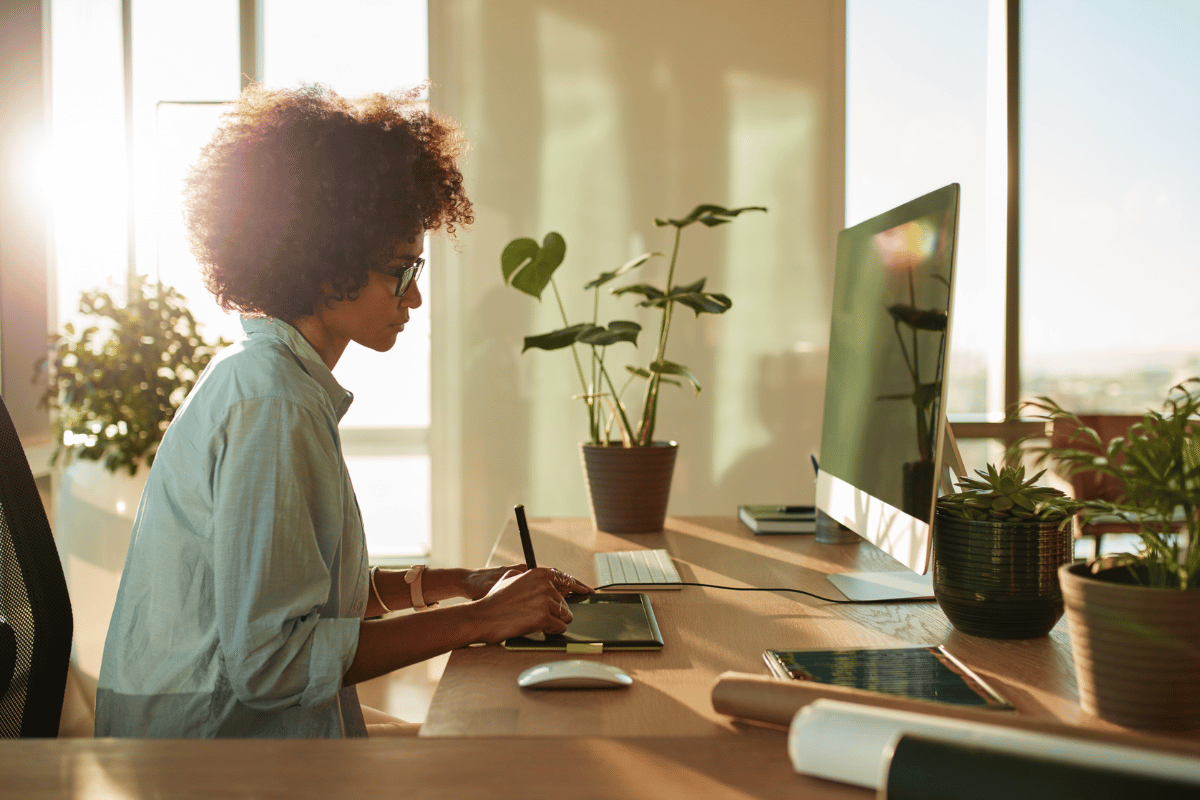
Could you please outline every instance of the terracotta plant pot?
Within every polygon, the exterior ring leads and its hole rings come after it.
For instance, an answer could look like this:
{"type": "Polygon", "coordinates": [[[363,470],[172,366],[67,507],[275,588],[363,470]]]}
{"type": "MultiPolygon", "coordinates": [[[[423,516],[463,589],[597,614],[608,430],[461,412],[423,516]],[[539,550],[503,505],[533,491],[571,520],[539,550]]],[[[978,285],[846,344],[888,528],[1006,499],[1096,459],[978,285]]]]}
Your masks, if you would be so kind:
{"type": "Polygon", "coordinates": [[[1087,564],[1064,565],[1059,572],[1066,609],[1081,705],[1085,711],[1111,722],[1131,727],[1162,730],[1195,730],[1200,724],[1200,590],[1152,589],[1137,585],[1126,567],[1110,568],[1094,575],[1087,564]]]}
{"type": "Polygon", "coordinates": [[[594,524],[597,529],[613,533],[644,533],[661,531],[663,527],[678,446],[675,442],[657,442],[645,447],[624,447],[618,442],[607,445],[581,444],[581,451],[594,524]]]}
{"type": "Polygon", "coordinates": [[[1023,639],[1046,636],[1063,615],[1063,601],[1057,571],[1072,558],[1072,532],[1057,522],[1021,523],[965,520],[937,511],[933,531],[933,593],[954,628],[970,635],[996,639],[1023,639]]]}

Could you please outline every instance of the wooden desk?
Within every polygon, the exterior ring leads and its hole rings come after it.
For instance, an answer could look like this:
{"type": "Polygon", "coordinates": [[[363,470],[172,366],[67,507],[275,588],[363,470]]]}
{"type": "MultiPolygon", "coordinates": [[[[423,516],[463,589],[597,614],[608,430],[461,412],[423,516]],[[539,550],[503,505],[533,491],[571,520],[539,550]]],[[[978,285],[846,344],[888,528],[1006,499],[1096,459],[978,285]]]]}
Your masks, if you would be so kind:
{"type": "MultiPolygon", "coordinates": [[[[862,605],[837,605],[801,595],[685,587],[679,591],[649,592],[666,645],[661,652],[612,652],[599,657],[628,671],[636,681],[628,690],[555,692],[520,690],[515,683],[520,671],[543,661],[577,656],[506,651],[499,647],[468,647],[452,653],[420,734],[425,737],[468,736],[770,736],[782,739],[779,732],[736,721],[713,710],[710,693],[717,676],[728,670],[767,674],[760,655],[765,649],[941,643],[996,686],[1022,713],[1103,727],[1108,723],[1084,717],[1079,707],[1065,618],[1047,638],[1008,642],[975,638],[955,631],[934,601],[862,605]]],[[[741,587],[794,587],[828,598],[841,596],[824,578],[830,572],[899,569],[897,562],[867,543],[825,546],[804,535],[756,536],[732,517],[670,517],[662,533],[620,536],[594,530],[587,518],[530,519],[531,533],[540,564],[559,567],[589,582],[595,578],[591,555],[594,551],[666,547],[672,556],[683,580],[741,587]]],[[[509,523],[498,538],[489,564],[519,563],[523,560],[515,523],[509,523]]]]}
{"type": "Polygon", "coordinates": [[[729,800],[874,797],[869,790],[799,776],[793,772],[782,746],[764,748],[757,739],[672,739],[530,739],[228,740],[209,741],[84,739],[0,741],[0,800],[72,800],[163,797],[179,800],[243,797],[327,800],[371,798],[418,797],[428,800],[568,798],[572,800],[695,797],[729,800]]]}
{"type": "MultiPolygon", "coordinates": [[[[423,730],[421,739],[262,741],[45,740],[0,742],[0,800],[34,797],[52,799],[245,796],[324,800],[367,797],[490,798],[727,798],[731,800],[811,798],[832,800],[874,797],[873,791],[795,774],[788,759],[784,730],[734,721],[713,711],[709,693],[723,670],[765,673],[759,654],[768,647],[941,643],[989,678],[1025,713],[1103,728],[1105,723],[1080,717],[1064,623],[1044,639],[1016,642],[988,641],[955,633],[933,602],[842,607],[797,595],[749,593],[687,587],[677,592],[656,592],[651,597],[667,644],[662,652],[611,653],[600,656],[631,671],[635,686],[608,692],[521,692],[514,681],[521,670],[546,658],[574,656],[508,652],[496,647],[468,648],[453,652],[423,730]]],[[[539,560],[593,580],[591,554],[594,550],[667,547],[685,580],[739,586],[791,586],[829,597],[837,596],[824,577],[828,572],[896,567],[886,556],[868,545],[818,545],[811,536],[755,537],[732,518],[673,518],[662,534],[622,537],[593,531],[587,519],[531,520],[539,560]]],[[[521,561],[515,525],[501,534],[490,561],[497,564],[521,561]]]]}

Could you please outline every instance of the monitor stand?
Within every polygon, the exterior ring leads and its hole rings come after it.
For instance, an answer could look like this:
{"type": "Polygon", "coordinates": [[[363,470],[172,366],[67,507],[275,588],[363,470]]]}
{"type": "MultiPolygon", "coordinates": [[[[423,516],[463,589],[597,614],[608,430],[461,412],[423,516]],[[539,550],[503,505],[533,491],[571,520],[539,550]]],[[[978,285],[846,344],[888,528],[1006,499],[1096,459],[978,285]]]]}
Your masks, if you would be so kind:
{"type": "Polygon", "coordinates": [[[920,574],[907,570],[891,572],[856,572],[832,574],[826,577],[829,582],[850,600],[861,602],[883,602],[901,600],[930,600],[934,599],[931,573],[920,574]]]}
{"type": "MultiPolygon", "coordinates": [[[[850,572],[827,575],[827,580],[849,600],[860,602],[883,602],[905,600],[934,600],[931,570],[927,569],[923,575],[907,570],[891,572],[850,572]]],[[[942,452],[940,484],[944,492],[954,491],[954,472],[961,478],[967,474],[950,425],[946,420],[942,452]]]]}

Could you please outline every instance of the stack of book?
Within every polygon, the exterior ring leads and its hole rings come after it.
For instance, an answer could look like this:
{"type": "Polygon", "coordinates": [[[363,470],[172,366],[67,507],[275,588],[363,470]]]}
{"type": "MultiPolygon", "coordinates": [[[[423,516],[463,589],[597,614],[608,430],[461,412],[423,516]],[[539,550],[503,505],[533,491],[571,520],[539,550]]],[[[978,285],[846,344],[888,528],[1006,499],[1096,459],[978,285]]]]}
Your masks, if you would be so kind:
{"type": "Polygon", "coordinates": [[[755,505],[751,504],[738,506],[738,518],[756,534],[813,534],[816,530],[816,508],[810,505],[755,505]]]}

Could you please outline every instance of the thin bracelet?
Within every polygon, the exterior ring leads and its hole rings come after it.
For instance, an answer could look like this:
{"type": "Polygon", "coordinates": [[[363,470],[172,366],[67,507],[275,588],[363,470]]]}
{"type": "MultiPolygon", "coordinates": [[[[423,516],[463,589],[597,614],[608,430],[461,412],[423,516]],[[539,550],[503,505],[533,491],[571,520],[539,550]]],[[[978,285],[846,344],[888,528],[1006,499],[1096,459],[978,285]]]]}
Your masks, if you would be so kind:
{"type": "Polygon", "coordinates": [[[371,589],[379,605],[385,613],[391,613],[393,610],[387,607],[383,601],[376,584],[376,574],[378,570],[378,566],[372,566],[369,571],[371,589]]]}

